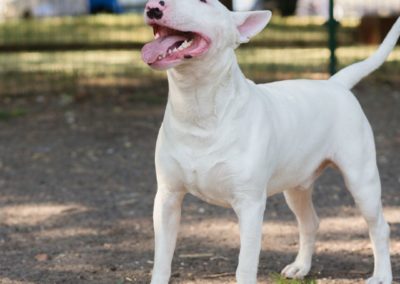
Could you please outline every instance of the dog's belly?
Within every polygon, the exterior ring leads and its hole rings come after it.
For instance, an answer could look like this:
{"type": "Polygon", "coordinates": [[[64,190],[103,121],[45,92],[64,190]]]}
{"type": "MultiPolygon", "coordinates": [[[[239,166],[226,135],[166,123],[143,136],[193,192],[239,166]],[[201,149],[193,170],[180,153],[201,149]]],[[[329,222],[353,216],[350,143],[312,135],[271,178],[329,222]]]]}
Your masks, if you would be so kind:
{"type": "Polygon", "coordinates": [[[277,170],[274,174],[269,181],[267,189],[268,189],[268,196],[283,192],[284,191],[290,189],[298,188],[305,189],[309,189],[315,181],[322,173],[326,168],[330,166],[335,166],[328,160],[324,160],[321,162],[316,162],[312,163],[308,166],[304,166],[300,171],[298,167],[291,167],[287,169],[283,170],[277,170]]]}
{"type": "Polygon", "coordinates": [[[304,173],[303,175],[299,175],[299,173],[292,173],[288,172],[286,173],[282,173],[270,179],[267,188],[267,195],[270,196],[277,194],[289,189],[298,188],[309,188],[315,180],[316,176],[314,172],[308,173],[304,173]]]}
{"type": "MultiPolygon", "coordinates": [[[[187,191],[191,194],[206,202],[223,207],[230,207],[238,188],[234,186],[239,183],[244,179],[239,173],[234,174],[230,172],[230,168],[223,164],[217,164],[207,170],[200,168],[185,172],[185,179],[184,184],[187,191]]],[[[268,197],[282,192],[289,189],[298,188],[307,189],[311,187],[314,182],[320,175],[326,167],[330,165],[329,161],[324,161],[314,166],[305,167],[302,171],[292,169],[288,169],[283,171],[277,171],[270,179],[266,189],[262,188],[252,190],[266,190],[268,197]]]]}

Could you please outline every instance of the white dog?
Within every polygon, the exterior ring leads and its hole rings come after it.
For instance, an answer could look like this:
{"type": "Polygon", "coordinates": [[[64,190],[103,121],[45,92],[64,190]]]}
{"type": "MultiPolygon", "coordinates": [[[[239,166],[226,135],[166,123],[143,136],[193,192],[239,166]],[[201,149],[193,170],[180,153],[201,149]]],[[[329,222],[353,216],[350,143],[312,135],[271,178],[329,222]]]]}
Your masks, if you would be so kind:
{"type": "Polygon", "coordinates": [[[153,284],[168,283],[180,220],[182,198],[188,192],[210,203],[233,208],[239,218],[241,247],[236,277],[238,283],[256,283],[264,211],[268,196],[283,192],[289,206],[297,218],[300,234],[300,249],[294,262],[283,269],[282,274],[290,278],[302,278],[309,273],[319,221],[311,200],[312,184],[326,166],[333,165],[341,171],[347,185],[368,225],[375,259],[374,273],[367,283],[391,284],[392,278],[389,248],[389,227],[382,214],[380,178],[377,167],[374,140],[371,128],[358,102],[350,89],[365,76],[380,66],[393,48],[400,33],[400,20],[398,20],[379,49],[371,58],[344,69],[328,80],[318,81],[305,80],[287,81],[258,85],[246,79],[239,67],[233,50],[261,31],[271,19],[270,11],[242,12],[230,12],[216,0],[150,0],[147,4],[145,14],[146,23],[154,28],[155,39],[142,49],[142,59],[153,68],[161,70],[168,69],[169,97],[164,119],[158,138],[156,149],[156,166],[158,186],[154,210],[155,244],[155,259],[152,280],[153,284]]]}

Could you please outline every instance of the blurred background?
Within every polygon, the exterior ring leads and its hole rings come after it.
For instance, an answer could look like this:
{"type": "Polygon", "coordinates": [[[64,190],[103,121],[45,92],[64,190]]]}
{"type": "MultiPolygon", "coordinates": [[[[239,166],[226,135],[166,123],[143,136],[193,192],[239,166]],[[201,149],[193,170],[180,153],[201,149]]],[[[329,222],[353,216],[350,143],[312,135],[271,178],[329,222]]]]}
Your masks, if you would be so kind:
{"type": "MultiPolygon", "coordinates": [[[[160,91],[164,93],[163,88],[153,88],[154,84],[160,84],[165,87],[165,74],[161,72],[153,72],[142,63],[140,57],[140,50],[144,43],[152,38],[152,30],[144,25],[142,15],[146,0],[1,0],[0,5],[0,99],[29,96],[39,96],[38,100],[46,100],[47,96],[61,95],[68,100],[82,99],[94,95],[127,95],[133,100],[166,99],[158,97],[160,91]]],[[[359,0],[336,0],[334,6],[335,21],[329,21],[329,0],[226,0],[224,4],[235,10],[270,9],[274,12],[273,20],[267,28],[249,44],[238,50],[238,57],[243,69],[247,76],[257,81],[267,81],[300,77],[313,78],[326,78],[329,72],[330,56],[329,43],[332,36],[336,34],[330,44],[331,49],[336,48],[337,68],[364,58],[373,52],[400,13],[400,1],[396,0],[367,1],[359,0]]],[[[400,60],[400,49],[396,48],[389,61],[374,77],[384,80],[395,80],[398,75],[394,71],[400,60]]]]}

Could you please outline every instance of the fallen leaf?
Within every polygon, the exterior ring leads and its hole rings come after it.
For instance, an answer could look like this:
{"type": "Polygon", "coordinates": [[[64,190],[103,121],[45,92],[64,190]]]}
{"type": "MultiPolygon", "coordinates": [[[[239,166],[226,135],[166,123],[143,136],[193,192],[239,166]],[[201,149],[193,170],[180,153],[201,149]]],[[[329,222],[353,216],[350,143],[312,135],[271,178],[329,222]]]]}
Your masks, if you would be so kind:
{"type": "Polygon", "coordinates": [[[35,257],[36,261],[40,262],[44,262],[49,260],[49,256],[47,254],[43,253],[41,254],[37,254],[35,257]]]}

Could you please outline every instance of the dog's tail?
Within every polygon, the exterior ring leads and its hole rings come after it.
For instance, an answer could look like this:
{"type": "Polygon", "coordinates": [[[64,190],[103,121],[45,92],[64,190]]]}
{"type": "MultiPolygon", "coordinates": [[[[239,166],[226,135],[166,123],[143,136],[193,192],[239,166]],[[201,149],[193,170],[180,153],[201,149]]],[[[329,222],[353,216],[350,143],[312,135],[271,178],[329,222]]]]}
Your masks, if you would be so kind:
{"type": "Polygon", "coordinates": [[[370,57],[365,60],[351,65],[341,70],[330,78],[330,80],[334,81],[344,86],[349,89],[353,87],[363,78],[371,73],[381,66],[385,61],[396,44],[398,39],[400,35],[400,18],[398,18],[386,37],[383,42],[375,53],[370,57]]]}

